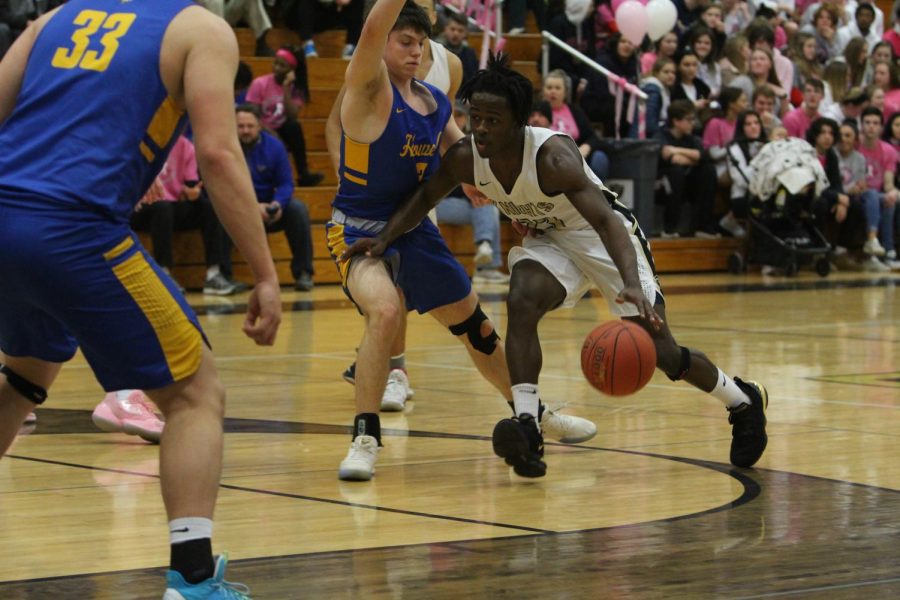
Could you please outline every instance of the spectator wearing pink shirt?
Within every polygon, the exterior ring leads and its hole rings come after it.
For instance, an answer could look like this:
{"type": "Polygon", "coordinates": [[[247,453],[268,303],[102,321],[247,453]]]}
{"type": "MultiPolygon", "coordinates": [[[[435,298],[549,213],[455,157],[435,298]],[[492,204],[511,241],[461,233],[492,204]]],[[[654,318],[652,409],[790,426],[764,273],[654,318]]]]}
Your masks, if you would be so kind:
{"type": "Polygon", "coordinates": [[[322,172],[311,172],[308,167],[305,140],[301,124],[297,118],[299,110],[309,98],[306,62],[302,51],[296,51],[287,46],[279,49],[276,53],[271,74],[258,77],[252,81],[244,101],[260,106],[261,120],[263,127],[276,133],[291,154],[298,174],[298,186],[314,186],[322,180],[323,176],[322,172]]]}
{"type": "Polygon", "coordinates": [[[884,32],[883,40],[891,44],[894,56],[900,56],[900,5],[898,5],[895,11],[894,20],[894,24],[892,28],[884,32]]]}
{"type": "Polygon", "coordinates": [[[552,114],[552,120],[549,126],[552,130],[567,134],[575,140],[580,152],[596,175],[602,180],[607,177],[609,170],[609,161],[607,156],[598,149],[600,142],[586,114],[578,107],[568,103],[566,99],[570,94],[569,80],[565,71],[559,69],[549,72],[544,81],[543,96],[550,106],[552,114]]]}
{"type": "Polygon", "coordinates": [[[819,109],[824,93],[824,84],[820,79],[810,78],[804,83],[803,104],[787,113],[783,119],[783,124],[788,132],[789,136],[804,139],[812,121],[820,117],[819,109]]]}
{"type": "Polygon", "coordinates": [[[742,89],[731,87],[725,87],[721,92],[719,99],[723,116],[710,119],[705,127],[703,137],[703,147],[707,151],[715,166],[718,180],[720,185],[727,187],[729,181],[727,160],[728,156],[728,147],[734,139],[736,125],[738,116],[748,108],[749,101],[742,89]]]}
{"type": "Polygon", "coordinates": [[[873,85],[884,91],[884,104],[883,115],[888,116],[900,111],[900,72],[895,63],[876,63],[873,69],[873,85]]]}
{"type": "Polygon", "coordinates": [[[874,260],[881,256],[890,261],[896,261],[896,253],[894,245],[894,216],[898,193],[895,183],[896,166],[898,157],[893,147],[880,139],[883,127],[883,115],[877,108],[869,107],[862,111],[862,134],[858,150],[866,160],[867,175],[866,180],[868,189],[862,193],[863,201],[880,207],[880,219],[874,219],[872,215],[867,215],[867,239],[862,250],[874,260]]]}
{"type": "MultiPolygon", "coordinates": [[[[167,274],[173,265],[172,245],[174,231],[200,228],[202,232],[207,267],[218,274],[218,266],[221,262],[222,244],[219,223],[208,197],[202,191],[202,184],[199,180],[194,146],[186,137],[180,136],[174,145],[157,179],[163,191],[150,201],[146,198],[137,205],[131,220],[132,228],[141,231],[150,230],[154,259],[167,274]]],[[[218,295],[229,294],[235,291],[234,285],[224,282],[218,295]]],[[[208,271],[207,282],[211,279],[208,271]]]]}

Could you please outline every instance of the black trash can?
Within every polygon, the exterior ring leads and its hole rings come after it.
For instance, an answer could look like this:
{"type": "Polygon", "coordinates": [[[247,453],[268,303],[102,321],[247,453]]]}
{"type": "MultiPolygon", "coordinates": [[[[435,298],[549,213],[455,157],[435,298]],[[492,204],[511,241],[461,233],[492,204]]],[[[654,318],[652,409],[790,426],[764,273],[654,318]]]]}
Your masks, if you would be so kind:
{"type": "Polygon", "coordinates": [[[599,149],[607,155],[610,161],[610,173],[604,185],[617,184],[622,186],[624,190],[618,200],[633,212],[646,236],[652,236],[654,231],[654,200],[658,159],[662,143],[656,140],[620,139],[602,139],[599,149]]]}

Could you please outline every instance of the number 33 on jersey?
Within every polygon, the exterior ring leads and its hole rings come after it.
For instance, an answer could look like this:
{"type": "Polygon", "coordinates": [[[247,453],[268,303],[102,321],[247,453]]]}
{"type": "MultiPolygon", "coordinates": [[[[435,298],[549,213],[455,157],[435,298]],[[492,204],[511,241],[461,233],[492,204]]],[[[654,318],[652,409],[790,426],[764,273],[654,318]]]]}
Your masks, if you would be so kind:
{"type": "Polygon", "coordinates": [[[119,47],[119,40],[126,34],[137,17],[132,13],[110,13],[94,10],[81,10],[73,20],[73,24],[80,27],[71,34],[71,47],[59,47],[54,54],[51,62],[52,66],[62,69],[71,69],[78,68],[102,72],[106,70],[119,47]],[[92,40],[98,38],[103,51],[88,49],[92,40]]]}

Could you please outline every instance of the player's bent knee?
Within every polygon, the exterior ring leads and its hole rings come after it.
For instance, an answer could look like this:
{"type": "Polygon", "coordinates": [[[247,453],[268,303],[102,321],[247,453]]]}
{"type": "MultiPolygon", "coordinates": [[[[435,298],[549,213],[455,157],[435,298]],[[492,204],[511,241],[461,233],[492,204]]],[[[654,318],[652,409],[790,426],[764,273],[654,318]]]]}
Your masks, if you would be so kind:
{"type": "Polygon", "coordinates": [[[658,361],[660,361],[660,367],[671,381],[677,381],[683,378],[690,369],[692,360],[691,352],[688,348],[680,346],[676,346],[678,353],[668,353],[672,355],[664,357],[658,351],[658,361]],[[665,365],[661,362],[666,359],[665,365]]]}
{"type": "Polygon", "coordinates": [[[458,324],[449,326],[449,329],[453,335],[457,336],[466,335],[473,348],[486,355],[490,355],[495,351],[497,343],[500,338],[492,324],[481,308],[479,302],[471,315],[464,321],[458,324]],[[482,335],[482,326],[486,321],[492,329],[488,335],[482,335]]]}
{"type": "Polygon", "coordinates": [[[10,386],[18,393],[31,402],[37,405],[43,404],[47,397],[47,390],[25,378],[14,371],[6,365],[0,363],[0,373],[4,374],[10,386]]]}

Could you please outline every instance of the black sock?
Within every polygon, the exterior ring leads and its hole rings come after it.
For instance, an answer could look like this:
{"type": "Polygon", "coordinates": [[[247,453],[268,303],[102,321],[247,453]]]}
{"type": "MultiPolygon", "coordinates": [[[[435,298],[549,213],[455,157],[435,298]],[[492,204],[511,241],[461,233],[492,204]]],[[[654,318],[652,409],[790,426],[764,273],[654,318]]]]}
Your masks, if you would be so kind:
{"type": "Polygon", "coordinates": [[[201,538],[170,545],[170,561],[171,569],[180,573],[188,583],[195,584],[212,577],[215,569],[211,548],[211,540],[207,538],[201,538]]]}
{"type": "Polygon", "coordinates": [[[381,440],[380,423],[379,415],[375,413],[362,413],[355,416],[352,437],[354,439],[360,435],[368,435],[374,437],[377,441],[379,446],[382,446],[381,440]]]}

